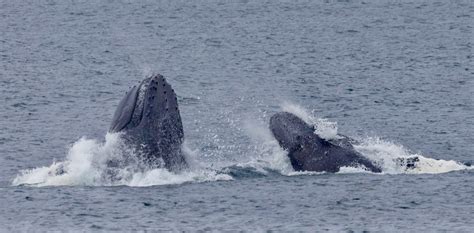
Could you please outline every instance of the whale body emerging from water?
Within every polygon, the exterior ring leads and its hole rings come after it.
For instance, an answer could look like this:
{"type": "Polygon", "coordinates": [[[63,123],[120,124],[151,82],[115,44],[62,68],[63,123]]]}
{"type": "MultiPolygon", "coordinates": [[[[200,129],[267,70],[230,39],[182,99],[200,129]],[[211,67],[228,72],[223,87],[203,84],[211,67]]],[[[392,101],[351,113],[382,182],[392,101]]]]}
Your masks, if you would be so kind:
{"type": "Polygon", "coordinates": [[[286,150],[292,166],[297,171],[335,172],[338,172],[341,167],[363,167],[372,172],[380,173],[381,169],[352,148],[351,139],[341,136],[341,139],[333,140],[329,141],[322,138],[316,134],[314,128],[292,113],[284,112],[280,112],[273,115],[270,120],[270,128],[274,136],[282,148],[286,150]]]}
{"type": "MultiPolygon", "coordinates": [[[[184,139],[183,127],[178,107],[177,98],[175,93],[171,86],[162,75],[157,74],[143,80],[139,85],[132,87],[118,105],[111,123],[109,131],[113,133],[121,132],[127,145],[134,149],[134,158],[128,158],[147,168],[166,168],[171,171],[181,170],[188,166],[181,147],[184,139]]],[[[118,166],[115,162],[111,162],[114,166],[118,166]]]]}

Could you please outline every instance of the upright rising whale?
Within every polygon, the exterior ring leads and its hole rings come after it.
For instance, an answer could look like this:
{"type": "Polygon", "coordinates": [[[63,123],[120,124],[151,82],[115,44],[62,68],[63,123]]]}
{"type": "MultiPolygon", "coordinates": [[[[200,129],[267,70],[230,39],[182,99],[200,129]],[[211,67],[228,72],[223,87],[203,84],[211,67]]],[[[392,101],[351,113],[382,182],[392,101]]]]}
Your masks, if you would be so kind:
{"type": "Polygon", "coordinates": [[[180,170],[187,167],[187,163],[181,148],[184,136],[182,123],[175,92],[162,75],[157,74],[145,79],[138,85],[131,88],[131,89],[120,102],[116,110],[110,127],[109,132],[123,132],[123,137],[127,144],[135,150],[133,159],[141,165],[145,165],[148,168],[166,168],[172,171],[180,170]]]}
{"type": "Polygon", "coordinates": [[[358,166],[362,165],[367,169],[373,172],[380,173],[381,169],[375,165],[369,160],[354,150],[348,138],[344,138],[340,140],[330,141],[323,139],[314,133],[314,128],[306,123],[295,115],[287,112],[280,112],[272,116],[270,120],[270,128],[273,134],[279,143],[288,153],[292,167],[297,171],[335,172],[338,172],[341,167],[348,166],[358,166]]]}

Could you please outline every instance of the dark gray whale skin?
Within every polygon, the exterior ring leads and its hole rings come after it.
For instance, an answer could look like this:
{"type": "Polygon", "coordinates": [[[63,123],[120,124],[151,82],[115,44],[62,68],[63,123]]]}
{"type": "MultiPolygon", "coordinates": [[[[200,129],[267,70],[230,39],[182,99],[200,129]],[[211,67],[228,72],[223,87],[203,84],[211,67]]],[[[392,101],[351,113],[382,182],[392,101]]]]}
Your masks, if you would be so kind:
{"type": "Polygon", "coordinates": [[[131,88],[117,106],[109,131],[113,133],[122,132],[126,143],[135,149],[136,153],[132,153],[138,158],[129,158],[128,161],[134,161],[149,168],[160,168],[164,167],[171,171],[181,170],[187,167],[187,163],[181,148],[184,138],[183,127],[178,107],[177,98],[175,93],[170,84],[169,85],[163,76],[157,74],[144,79],[140,84],[131,88]]]}
{"type": "Polygon", "coordinates": [[[380,173],[381,169],[375,165],[369,160],[353,149],[349,138],[345,137],[341,140],[329,141],[323,139],[314,133],[314,128],[292,113],[284,112],[280,112],[273,115],[270,120],[270,127],[271,131],[281,147],[287,151],[292,167],[297,171],[336,172],[343,166],[355,166],[362,165],[369,170],[376,173],[380,173]]]}

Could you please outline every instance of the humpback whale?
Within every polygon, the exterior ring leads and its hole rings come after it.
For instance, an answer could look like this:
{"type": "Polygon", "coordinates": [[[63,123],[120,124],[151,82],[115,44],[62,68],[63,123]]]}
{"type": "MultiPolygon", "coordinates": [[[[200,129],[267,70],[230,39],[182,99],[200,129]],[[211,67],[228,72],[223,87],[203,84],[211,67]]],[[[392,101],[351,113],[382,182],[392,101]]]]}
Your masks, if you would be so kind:
{"type": "Polygon", "coordinates": [[[297,171],[336,172],[342,167],[347,166],[363,166],[368,170],[373,172],[380,173],[381,169],[359,153],[352,147],[351,139],[342,135],[340,139],[330,140],[326,140],[317,135],[314,128],[292,113],[284,112],[280,112],[273,115],[270,120],[270,128],[272,133],[281,147],[287,151],[292,167],[297,171]]]}
{"type": "MultiPolygon", "coordinates": [[[[131,88],[126,94],[120,102],[117,107],[110,126],[109,132],[115,133],[119,132],[123,134],[122,137],[127,145],[134,149],[133,158],[125,158],[128,160],[138,162],[139,165],[148,168],[165,168],[171,171],[177,171],[188,167],[186,160],[181,148],[184,139],[183,127],[178,107],[177,98],[175,93],[171,86],[162,75],[157,74],[146,78],[138,85],[131,88]]],[[[108,161],[114,166],[118,166],[114,161],[108,161]]]]}

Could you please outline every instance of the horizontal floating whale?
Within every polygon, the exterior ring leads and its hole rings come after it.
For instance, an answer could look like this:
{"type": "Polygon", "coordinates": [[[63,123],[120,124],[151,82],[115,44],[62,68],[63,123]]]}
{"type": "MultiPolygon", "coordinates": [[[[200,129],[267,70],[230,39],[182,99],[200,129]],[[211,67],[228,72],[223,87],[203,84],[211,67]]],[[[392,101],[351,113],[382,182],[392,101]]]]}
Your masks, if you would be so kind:
{"type": "MultiPolygon", "coordinates": [[[[135,150],[133,154],[136,158],[128,158],[128,160],[137,162],[141,165],[147,168],[166,168],[171,171],[181,170],[188,167],[186,160],[181,148],[184,138],[183,127],[178,107],[177,98],[175,92],[162,75],[157,74],[145,79],[138,85],[131,88],[117,106],[109,131],[113,133],[119,132],[123,133],[123,138],[127,144],[135,150]]],[[[115,162],[109,162],[115,166],[119,166],[115,162]]]]}
{"type": "Polygon", "coordinates": [[[353,149],[351,139],[344,137],[341,139],[328,141],[317,135],[314,128],[292,113],[284,112],[280,112],[273,115],[270,120],[270,127],[271,131],[281,147],[287,151],[292,167],[297,171],[338,172],[341,167],[349,166],[352,167],[363,167],[372,172],[380,173],[381,169],[359,153],[353,149]]]}

